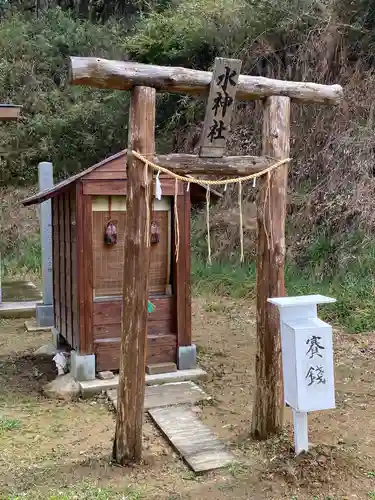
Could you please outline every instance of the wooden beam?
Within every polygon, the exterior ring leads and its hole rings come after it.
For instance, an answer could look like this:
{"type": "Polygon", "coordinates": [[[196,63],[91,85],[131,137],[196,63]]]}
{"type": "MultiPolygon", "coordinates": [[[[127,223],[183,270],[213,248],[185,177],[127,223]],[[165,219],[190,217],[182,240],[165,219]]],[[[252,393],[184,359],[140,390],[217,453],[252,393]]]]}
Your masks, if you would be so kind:
{"type": "MultiPolygon", "coordinates": [[[[86,195],[104,195],[108,196],[113,195],[122,196],[126,196],[128,191],[128,185],[127,180],[91,180],[87,181],[83,181],[83,193],[86,195]]],[[[161,179],[162,193],[166,196],[173,196],[175,192],[175,183],[174,179],[167,178],[161,179]]],[[[178,193],[182,195],[183,189],[182,183],[178,188],[178,193]]],[[[155,186],[155,180],[153,184],[155,186]]]]}
{"type": "Polygon", "coordinates": [[[22,107],[21,106],[11,105],[0,105],[0,121],[5,121],[16,120],[19,118],[22,107]]]}
{"type": "MultiPolygon", "coordinates": [[[[281,347],[279,328],[279,318],[276,308],[267,303],[267,298],[285,296],[284,275],[285,241],[285,226],[287,191],[287,165],[274,170],[269,176],[264,176],[260,179],[257,206],[258,238],[257,273],[257,340],[256,373],[257,387],[253,409],[252,426],[252,436],[257,439],[267,439],[272,435],[281,431],[283,423],[283,411],[284,407],[282,370],[281,347]]],[[[279,159],[288,158],[290,149],[290,99],[286,97],[270,97],[265,101],[264,108],[263,137],[263,153],[279,159]]]]}
{"type": "MultiPolygon", "coordinates": [[[[145,85],[156,88],[158,91],[193,95],[205,99],[208,95],[213,72],[195,70],[186,68],[149,65],[132,62],[109,60],[92,57],[69,57],[70,79],[72,84],[100,88],[107,88],[123,90],[129,90],[137,85],[145,85]]],[[[293,82],[246,75],[240,75],[237,87],[236,101],[245,101],[265,98],[271,96],[286,96],[296,101],[302,102],[337,105],[343,100],[343,88],[339,85],[324,85],[307,82],[293,82]]]]}
{"type": "Polygon", "coordinates": [[[178,154],[155,155],[153,162],[156,164],[180,174],[199,174],[221,176],[243,176],[259,172],[273,164],[276,160],[270,157],[244,156],[228,156],[221,158],[203,158],[195,155],[187,154],[178,154]]]}
{"type": "MultiPolygon", "coordinates": [[[[122,465],[141,461],[142,452],[142,426],[144,399],[147,338],[147,312],[150,258],[150,222],[152,210],[152,173],[149,168],[146,175],[143,162],[135,158],[133,154],[127,153],[127,172],[128,194],[126,198],[126,233],[124,252],[123,309],[120,366],[116,428],[113,450],[113,457],[116,462],[122,465]]],[[[154,137],[156,93],[154,89],[145,87],[135,87],[132,91],[129,130],[129,151],[135,150],[142,154],[155,154],[155,141],[154,137]]]]}

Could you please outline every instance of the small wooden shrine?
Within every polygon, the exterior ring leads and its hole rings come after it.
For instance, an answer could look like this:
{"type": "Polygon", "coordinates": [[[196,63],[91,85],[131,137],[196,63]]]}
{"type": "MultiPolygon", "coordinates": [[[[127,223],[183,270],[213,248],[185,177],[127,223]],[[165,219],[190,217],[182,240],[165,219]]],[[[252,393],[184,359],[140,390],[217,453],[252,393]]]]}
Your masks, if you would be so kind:
{"type": "MultiPolygon", "coordinates": [[[[96,371],[119,369],[120,357],[124,245],[126,230],[126,200],[127,188],[126,165],[126,151],[122,151],[78,174],[24,201],[25,206],[40,204],[48,199],[52,200],[53,277],[55,329],[78,354],[96,354],[96,371]]],[[[149,315],[148,328],[147,364],[166,362],[178,363],[178,348],[192,345],[191,320],[190,267],[190,226],[191,204],[206,200],[206,188],[193,184],[188,189],[183,184],[161,174],[160,179],[162,194],[160,199],[154,199],[151,217],[151,253],[149,298],[155,309],[149,315]],[[176,237],[178,242],[178,261],[175,253],[176,237]],[[177,222],[175,218],[175,207],[177,211],[177,222]]],[[[211,199],[216,200],[220,195],[211,190],[211,199]]]]}

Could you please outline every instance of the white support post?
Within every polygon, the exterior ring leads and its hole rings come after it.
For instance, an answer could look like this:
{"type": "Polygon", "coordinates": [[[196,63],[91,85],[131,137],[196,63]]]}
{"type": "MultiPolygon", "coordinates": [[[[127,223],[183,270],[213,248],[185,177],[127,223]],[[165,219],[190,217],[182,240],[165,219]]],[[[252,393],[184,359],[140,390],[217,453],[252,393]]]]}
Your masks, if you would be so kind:
{"type": "Polygon", "coordinates": [[[293,409],[293,415],[294,437],[294,444],[295,452],[297,455],[304,451],[308,451],[309,446],[308,439],[308,416],[307,412],[299,412],[293,409]]]}
{"type": "MultiPolygon", "coordinates": [[[[37,326],[44,327],[53,326],[54,319],[53,310],[53,292],[52,269],[52,219],[51,200],[47,200],[40,205],[40,229],[41,241],[42,263],[43,290],[43,304],[37,306],[36,314],[37,326]]],[[[39,183],[40,192],[53,187],[53,165],[49,162],[43,162],[38,165],[39,183]]]]}
{"type": "Polygon", "coordinates": [[[282,353],[285,403],[293,409],[294,440],[295,452],[297,454],[308,450],[308,412],[335,408],[334,372],[333,361],[332,330],[331,326],[317,318],[317,305],[332,303],[337,300],[319,295],[311,295],[309,296],[273,298],[267,300],[278,307],[280,314],[280,326],[282,353]]]}

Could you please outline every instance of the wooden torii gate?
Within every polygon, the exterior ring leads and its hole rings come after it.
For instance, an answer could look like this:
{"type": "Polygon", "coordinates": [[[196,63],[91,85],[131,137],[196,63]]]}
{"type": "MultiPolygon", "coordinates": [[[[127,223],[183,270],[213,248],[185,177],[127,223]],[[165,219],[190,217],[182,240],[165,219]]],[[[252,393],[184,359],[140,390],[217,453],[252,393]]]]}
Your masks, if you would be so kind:
{"type": "MultiPolygon", "coordinates": [[[[338,105],[344,96],[340,85],[326,86],[312,83],[283,81],[233,73],[228,63],[227,80],[234,76],[235,98],[241,101],[260,99],[264,101],[263,124],[263,157],[241,156],[223,157],[223,143],[216,148],[210,146],[204,138],[200,156],[185,154],[157,155],[155,151],[155,111],[156,91],[188,94],[204,100],[215,88],[213,73],[183,68],[157,66],[87,57],[70,57],[70,78],[71,84],[110,89],[131,90],[131,100],[127,165],[128,190],[127,203],[127,233],[125,249],[123,305],[127,313],[123,318],[118,405],[113,455],[114,459],[122,465],[140,460],[142,455],[142,426],[144,402],[147,317],[148,274],[150,257],[148,217],[152,202],[152,172],[149,168],[146,177],[144,163],[130,152],[135,151],[157,164],[177,173],[234,176],[242,176],[262,171],[278,160],[288,158],[290,149],[290,102],[338,105]]],[[[284,404],[278,314],[267,302],[267,298],[285,295],[284,276],[286,200],[287,196],[287,165],[272,171],[267,178],[260,177],[257,203],[258,237],[257,276],[257,341],[256,372],[257,386],[253,410],[252,435],[258,439],[265,439],[282,429],[284,404]]],[[[229,125],[223,117],[222,122],[216,120],[216,139],[222,139],[219,132],[229,125]]],[[[229,86],[224,102],[229,106],[235,100],[229,86]]],[[[207,109],[205,129],[207,133],[207,117],[213,109],[207,109]]]]}

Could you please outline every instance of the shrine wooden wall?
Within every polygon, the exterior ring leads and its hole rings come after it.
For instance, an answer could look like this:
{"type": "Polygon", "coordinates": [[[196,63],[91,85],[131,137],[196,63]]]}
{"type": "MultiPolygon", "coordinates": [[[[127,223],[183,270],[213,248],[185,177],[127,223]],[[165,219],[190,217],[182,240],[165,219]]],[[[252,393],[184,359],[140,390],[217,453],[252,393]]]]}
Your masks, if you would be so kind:
{"type": "Polygon", "coordinates": [[[62,193],[58,196],[52,199],[52,220],[53,228],[52,235],[53,257],[53,280],[54,302],[55,327],[73,349],[78,349],[80,344],[79,327],[78,297],[77,290],[78,283],[77,278],[77,249],[76,226],[76,195],[74,187],[62,193]]]}
{"type": "MultiPolygon", "coordinates": [[[[93,333],[94,335],[94,351],[96,355],[97,370],[118,370],[120,360],[121,328],[122,298],[117,299],[94,301],[93,333]]],[[[166,361],[176,362],[177,348],[176,320],[175,315],[174,300],[173,296],[152,297],[151,295],[150,299],[155,306],[155,311],[149,315],[148,325],[147,348],[147,363],[168,362],[166,361]]]]}

